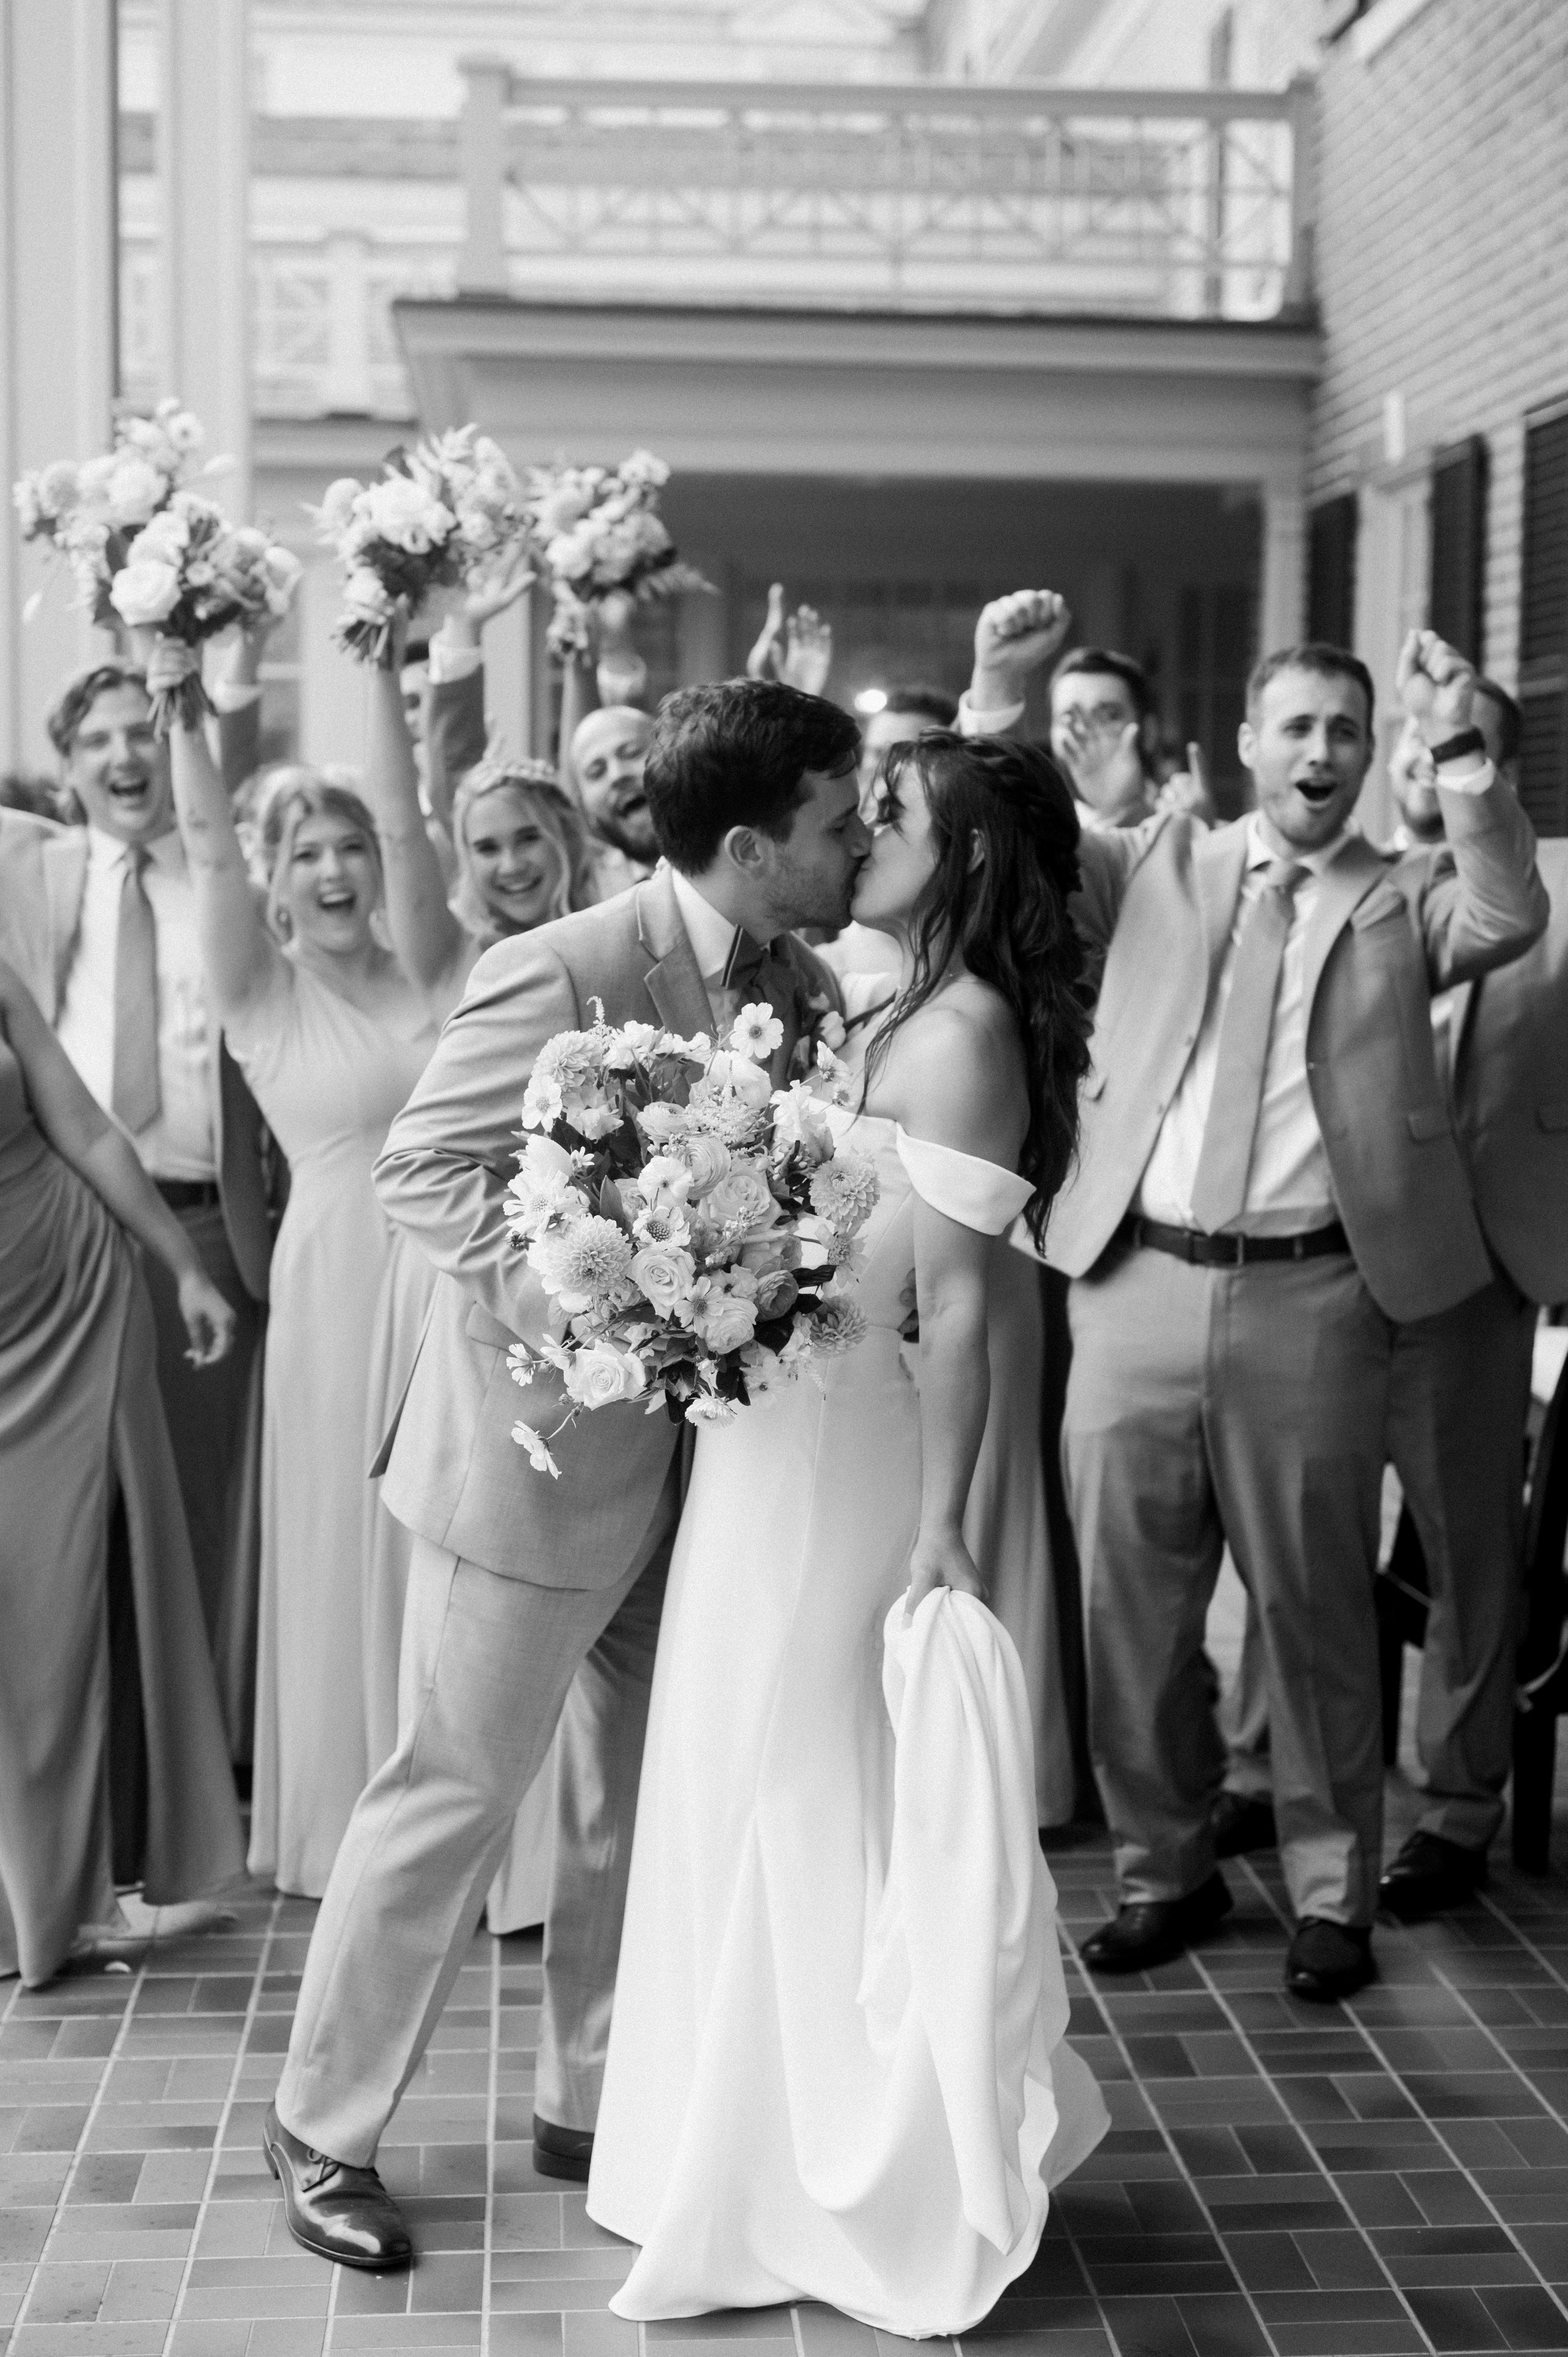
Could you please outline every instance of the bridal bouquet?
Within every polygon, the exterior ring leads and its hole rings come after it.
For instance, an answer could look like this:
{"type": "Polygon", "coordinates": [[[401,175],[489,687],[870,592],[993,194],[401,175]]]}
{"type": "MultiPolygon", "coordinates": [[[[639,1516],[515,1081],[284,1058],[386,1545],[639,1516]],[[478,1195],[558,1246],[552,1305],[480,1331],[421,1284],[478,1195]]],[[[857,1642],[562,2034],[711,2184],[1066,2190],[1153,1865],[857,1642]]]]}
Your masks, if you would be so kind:
{"type": "Polygon", "coordinates": [[[136,534],[168,506],[179,489],[199,474],[221,471],[224,460],[202,461],[203,429],[198,418],[172,396],[160,402],[151,417],[125,416],[116,422],[112,451],[82,462],[62,459],[21,476],[13,491],[23,541],[38,541],[69,565],[76,583],[77,599],[102,627],[114,627],[110,591],[136,534]]]}
{"type": "Polygon", "coordinates": [[[500,447],[469,425],[388,457],[381,479],[367,485],[347,477],[331,483],[319,508],[310,508],[320,539],[334,548],[345,568],[344,609],[334,629],[335,641],[358,659],[388,668],[392,661],[395,618],[411,616],[432,592],[499,574],[525,543],[528,530],[521,486],[500,447]]]}
{"type": "MultiPolygon", "coordinates": [[[[509,1353],[513,1379],[526,1386],[543,1364],[558,1369],[572,1404],[557,1433],[584,1411],[639,1398],[680,1422],[716,1423],[861,1340],[865,1322],[853,1297],[858,1233],[878,1199],[879,1182],[870,1161],[835,1147],[821,1095],[804,1082],[774,1091],[765,1065],[783,1035],[768,1004],[745,1006],[721,1047],[632,1023],[556,1034],[540,1053],[525,1096],[521,1122],[532,1131],[508,1196],[508,1223],[551,1299],[556,1335],[537,1348],[520,1342],[509,1353]]],[[[559,1476],[546,1437],[523,1422],[513,1428],[535,1469],[559,1476]]],[[[849,1076],[826,1047],[818,1046],[820,1080],[839,1102],[848,1101],[849,1076]]]]}
{"type": "Polygon", "coordinates": [[[638,450],[617,468],[557,466],[530,470],[528,498],[529,522],[553,591],[554,609],[547,636],[548,651],[557,662],[596,652],[596,608],[617,597],[640,604],[712,587],[693,567],[682,563],[658,511],[658,493],[669,478],[670,468],[646,450],[638,450]]]}
{"type": "MultiPolygon", "coordinates": [[[[287,613],[303,570],[299,559],[257,527],[235,524],[213,502],[182,489],[137,533],[110,586],[109,601],[125,627],[178,640],[193,649],[233,626],[287,613]]],[[[153,717],[157,735],[166,736],[174,723],[194,727],[213,707],[194,668],[175,688],[153,694],[153,717]]]]}

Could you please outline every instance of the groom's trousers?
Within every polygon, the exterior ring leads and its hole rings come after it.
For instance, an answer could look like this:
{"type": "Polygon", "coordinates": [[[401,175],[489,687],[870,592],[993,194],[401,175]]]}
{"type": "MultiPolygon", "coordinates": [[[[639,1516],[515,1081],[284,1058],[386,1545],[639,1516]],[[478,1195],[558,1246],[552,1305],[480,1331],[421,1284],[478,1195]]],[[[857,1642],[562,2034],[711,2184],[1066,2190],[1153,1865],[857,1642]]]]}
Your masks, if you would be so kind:
{"type": "Polygon", "coordinates": [[[546,1931],[535,2091],[536,2112],[564,2127],[593,2129],[602,2079],[660,1614],[680,1496],[678,1452],[648,1534],[624,1577],[612,1587],[586,1590],[540,1587],[499,1576],[415,1537],[400,1656],[399,1745],[360,1798],[335,1862],[310,1945],[276,2107],[284,2126],[313,2147],[355,2166],[371,2163],[388,2119],[415,2072],[467,1951],[521,1803],[561,1724],[560,1809],[546,1931]]]}

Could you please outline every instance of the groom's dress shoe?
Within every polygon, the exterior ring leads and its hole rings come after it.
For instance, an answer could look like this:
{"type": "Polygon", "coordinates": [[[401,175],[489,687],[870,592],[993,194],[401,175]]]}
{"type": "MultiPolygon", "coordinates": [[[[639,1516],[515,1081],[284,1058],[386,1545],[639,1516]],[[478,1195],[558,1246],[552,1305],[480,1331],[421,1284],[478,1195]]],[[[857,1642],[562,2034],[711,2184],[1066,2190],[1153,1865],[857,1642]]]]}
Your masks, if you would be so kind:
{"type": "Polygon", "coordinates": [[[1328,1920],[1307,1917],[1300,1920],[1286,1953],[1285,1986],[1293,1996],[1320,2003],[1334,2003],[1350,1996],[1375,1977],[1377,1969],[1371,1953],[1370,1928],[1343,1925],[1328,1920]]]}
{"type": "Polygon", "coordinates": [[[533,2159],[535,2170],[542,2175],[584,2184],[588,2181],[594,2141],[594,2132],[566,2128],[545,2120],[536,2114],[533,2119],[533,2159]]]}
{"type": "Polygon", "coordinates": [[[308,2147],[281,2125],[274,2104],[269,2106],[263,2123],[262,2144],[267,2165],[281,2186],[286,2223],[295,2240],[309,2252],[335,2263],[361,2269],[384,2270],[407,2266],[413,2259],[412,2243],[401,2215],[373,2168],[350,2167],[308,2147]]]}
{"type": "Polygon", "coordinates": [[[1137,1902],[1122,1906],[1114,1919],[1085,1941],[1080,1951],[1082,1961],[1096,1973],[1143,1971],[1171,1960],[1218,1925],[1234,1903],[1222,1876],[1217,1871],[1196,1890],[1174,1900],[1137,1902]]]}

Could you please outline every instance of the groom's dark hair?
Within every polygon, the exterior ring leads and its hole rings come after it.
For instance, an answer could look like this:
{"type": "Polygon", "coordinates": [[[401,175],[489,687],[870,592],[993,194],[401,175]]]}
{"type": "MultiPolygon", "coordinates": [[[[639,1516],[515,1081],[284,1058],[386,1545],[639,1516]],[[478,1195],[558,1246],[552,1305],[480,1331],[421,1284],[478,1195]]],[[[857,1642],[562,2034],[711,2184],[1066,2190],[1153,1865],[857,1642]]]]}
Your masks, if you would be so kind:
{"type": "Polygon", "coordinates": [[[663,698],[655,719],[647,754],[644,786],[659,840],[672,866],[692,875],[710,866],[728,829],[742,824],[779,839],[788,834],[794,812],[805,799],[800,780],[807,770],[836,775],[854,765],[861,734],[854,721],[832,703],[777,682],[740,679],[682,688],[663,698]]]}

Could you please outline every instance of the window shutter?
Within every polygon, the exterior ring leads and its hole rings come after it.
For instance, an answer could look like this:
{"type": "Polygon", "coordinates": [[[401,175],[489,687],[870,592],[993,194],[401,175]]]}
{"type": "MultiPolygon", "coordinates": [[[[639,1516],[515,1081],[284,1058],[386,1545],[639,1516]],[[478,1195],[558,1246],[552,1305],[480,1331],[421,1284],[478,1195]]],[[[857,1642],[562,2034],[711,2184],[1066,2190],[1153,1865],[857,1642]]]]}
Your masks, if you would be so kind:
{"type": "Polygon", "coordinates": [[[1315,507],[1310,517],[1308,637],[1348,649],[1353,640],[1358,501],[1356,492],[1350,492],[1315,507]]]}
{"type": "Polygon", "coordinates": [[[1539,834],[1568,834],[1568,400],[1526,419],[1519,696],[1523,716],[1520,783],[1522,799],[1539,834]]]}
{"type": "Polygon", "coordinates": [[[1432,479],[1429,602],[1430,627],[1479,668],[1484,651],[1484,579],[1487,537],[1487,450],[1483,436],[1475,436],[1435,455],[1432,479]]]}

